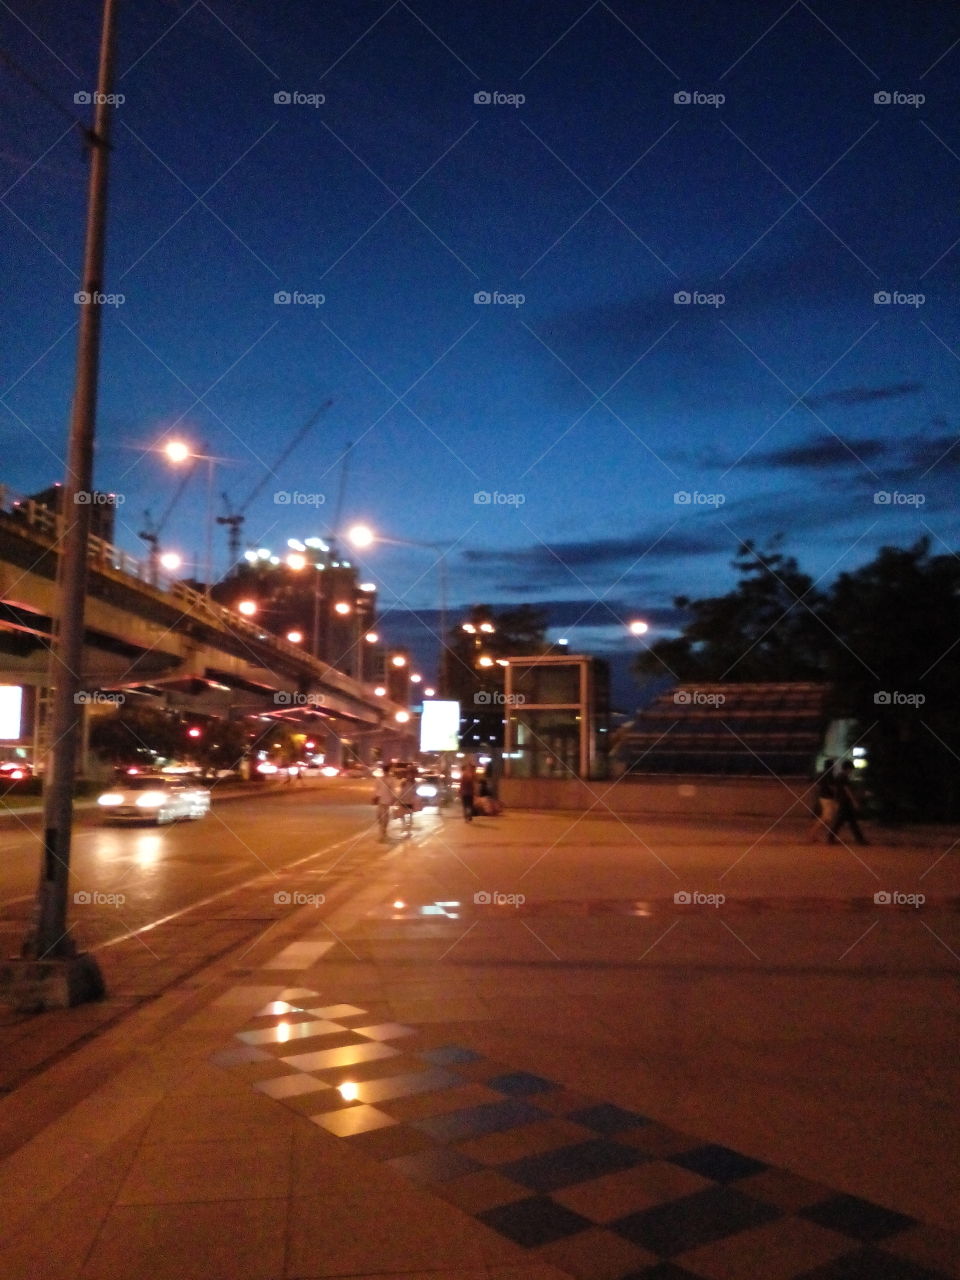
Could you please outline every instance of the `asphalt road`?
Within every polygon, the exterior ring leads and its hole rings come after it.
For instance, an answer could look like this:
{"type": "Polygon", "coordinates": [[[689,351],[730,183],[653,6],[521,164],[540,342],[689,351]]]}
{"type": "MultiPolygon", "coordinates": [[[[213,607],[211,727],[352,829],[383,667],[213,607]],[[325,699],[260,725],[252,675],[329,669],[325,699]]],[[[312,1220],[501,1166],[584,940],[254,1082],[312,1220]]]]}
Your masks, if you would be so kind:
{"type": "MultiPolygon", "coordinates": [[[[379,854],[368,780],[326,779],[318,783],[218,803],[214,792],[212,813],[202,819],[163,826],[106,824],[95,810],[77,811],[71,851],[70,915],[85,947],[96,947],[273,872],[278,892],[311,892],[365,858],[373,859],[379,854]]],[[[0,834],[0,947],[14,951],[29,920],[35,895],[40,855],[40,821],[38,816],[4,822],[0,834]]]]}

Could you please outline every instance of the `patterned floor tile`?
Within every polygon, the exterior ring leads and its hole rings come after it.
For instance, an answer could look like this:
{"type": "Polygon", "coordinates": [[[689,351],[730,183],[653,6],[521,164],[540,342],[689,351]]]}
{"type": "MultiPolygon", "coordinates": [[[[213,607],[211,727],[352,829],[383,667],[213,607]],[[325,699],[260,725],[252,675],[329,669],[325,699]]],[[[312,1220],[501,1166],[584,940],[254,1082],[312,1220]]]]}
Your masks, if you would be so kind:
{"type": "Polygon", "coordinates": [[[594,1135],[589,1130],[559,1118],[551,1117],[543,1120],[487,1135],[458,1144],[458,1149],[486,1165],[499,1165],[592,1139],[594,1135]]]}
{"type": "Polygon", "coordinates": [[[752,1280],[760,1275],[765,1280],[790,1280],[804,1270],[833,1261],[850,1252],[852,1242],[849,1237],[795,1217],[788,1217],[769,1223],[761,1227],[744,1231],[684,1253],[677,1258],[677,1262],[709,1280],[752,1280]]]}
{"type": "Polygon", "coordinates": [[[559,1087],[556,1083],[543,1077],[526,1072],[513,1072],[488,1078],[485,1082],[487,1087],[512,1096],[525,1096],[533,1094],[539,1094],[553,1090],[559,1087]]]}
{"type": "Polygon", "coordinates": [[[335,1034],[343,1034],[345,1030],[340,1024],[326,1020],[309,1020],[288,1023],[284,1021],[272,1027],[266,1027],[256,1030],[237,1033],[236,1038],[243,1043],[250,1045],[273,1045],[313,1037],[323,1037],[335,1034]]]}
{"type": "Polygon", "coordinates": [[[340,1137],[347,1137],[373,1129],[393,1125],[397,1123],[393,1118],[371,1106],[357,1105],[337,1111],[321,1112],[310,1117],[313,1123],[340,1137]]]}
{"type": "Polygon", "coordinates": [[[298,1072],[258,1082],[253,1085],[255,1089],[275,1099],[284,1099],[307,1093],[312,1093],[328,1090],[330,1086],[308,1075],[298,1072]]]}
{"type": "Polygon", "coordinates": [[[667,1158],[683,1153],[698,1144],[690,1136],[656,1123],[622,1131],[616,1136],[619,1143],[629,1145],[654,1157],[667,1158]]]}
{"type": "Polygon", "coordinates": [[[529,1198],[476,1214],[477,1219],[517,1243],[530,1248],[549,1243],[591,1228],[592,1223],[544,1196],[529,1198]]]}
{"type": "Polygon", "coordinates": [[[416,1122],[419,1127],[441,1142],[456,1142],[545,1118],[535,1107],[521,1100],[507,1100],[499,1102],[491,1102],[442,1115],[432,1116],[416,1122]]]}
{"type": "Polygon", "coordinates": [[[443,1090],[384,1101],[383,1108],[398,1119],[414,1121],[501,1100],[502,1096],[495,1093],[478,1084],[467,1083],[453,1085],[443,1090]]]}
{"type": "Polygon", "coordinates": [[[936,1227],[920,1224],[884,1241],[883,1247],[885,1251],[918,1264],[946,1272],[954,1280],[960,1280],[960,1237],[936,1227]]]}
{"type": "Polygon", "coordinates": [[[782,1215],[777,1209],[744,1196],[733,1188],[713,1186],[692,1195],[617,1219],[609,1224],[611,1229],[663,1258],[668,1259],[697,1247],[773,1220],[782,1215]]]}
{"type": "Polygon", "coordinates": [[[630,1111],[610,1103],[601,1103],[567,1113],[567,1118],[596,1132],[611,1136],[633,1128],[643,1127],[652,1124],[650,1119],[638,1113],[630,1111]]]}
{"type": "Polygon", "coordinates": [[[387,1041],[417,1034],[416,1029],[396,1022],[388,1022],[379,1024],[363,1026],[352,1027],[353,1034],[377,1041],[387,1041]]]}
{"type": "Polygon", "coordinates": [[[667,1162],[651,1161],[627,1169],[555,1191],[551,1195],[556,1201],[597,1223],[604,1224],[654,1206],[681,1198],[712,1186],[707,1179],[667,1162]]]}
{"type": "Polygon", "coordinates": [[[492,1169],[484,1169],[479,1171],[450,1179],[434,1189],[437,1194],[470,1214],[478,1214],[483,1211],[528,1198],[528,1189],[511,1182],[492,1169]]]}
{"type": "Polygon", "coordinates": [[[798,1212],[800,1216],[824,1226],[844,1233],[859,1240],[877,1242],[915,1225],[914,1219],[850,1195],[836,1195],[798,1212]]]}
{"type": "Polygon", "coordinates": [[[739,1181],[738,1188],[742,1193],[792,1212],[825,1200],[830,1194],[829,1189],[785,1171],[771,1167],[758,1174],[747,1176],[739,1181]]]}
{"type": "Polygon", "coordinates": [[[314,1052],[289,1056],[283,1056],[280,1060],[292,1067],[305,1071],[319,1071],[350,1067],[379,1058],[399,1056],[399,1051],[384,1043],[366,1042],[358,1045],[322,1050],[314,1052]]]}
{"type": "Polygon", "coordinates": [[[464,1065],[480,1061],[482,1056],[472,1050],[454,1045],[447,1045],[423,1051],[420,1056],[433,1065],[446,1066],[464,1065]]]}
{"type": "Polygon", "coordinates": [[[653,1255],[617,1235],[595,1227],[532,1250],[531,1258],[557,1267],[578,1280],[620,1280],[623,1276],[639,1267],[657,1261],[653,1255]]]}
{"type": "Polygon", "coordinates": [[[874,1247],[865,1247],[821,1267],[798,1273],[793,1280],[950,1280],[945,1273],[915,1264],[874,1247]]]}
{"type": "Polygon", "coordinates": [[[707,1144],[671,1157],[672,1162],[719,1183],[726,1184],[747,1176],[763,1172],[769,1167],[764,1162],[753,1159],[726,1147],[714,1144],[707,1144]]]}
{"type": "Polygon", "coordinates": [[[590,1141],[564,1147],[520,1159],[501,1166],[499,1171],[505,1176],[536,1191],[547,1192],[566,1187],[634,1166],[643,1159],[641,1155],[615,1143],[598,1138],[590,1141]]]}
{"type": "Polygon", "coordinates": [[[437,1150],[436,1145],[427,1136],[408,1126],[398,1124],[371,1128],[350,1136],[349,1141],[351,1150],[371,1159],[383,1162],[390,1162],[399,1158],[413,1158],[423,1154],[428,1155],[437,1150]]]}
{"type": "Polygon", "coordinates": [[[389,1166],[415,1181],[428,1184],[447,1181],[473,1174],[481,1170],[482,1166],[458,1152],[446,1147],[439,1147],[431,1143],[427,1149],[393,1158],[388,1160],[389,1166]]]}

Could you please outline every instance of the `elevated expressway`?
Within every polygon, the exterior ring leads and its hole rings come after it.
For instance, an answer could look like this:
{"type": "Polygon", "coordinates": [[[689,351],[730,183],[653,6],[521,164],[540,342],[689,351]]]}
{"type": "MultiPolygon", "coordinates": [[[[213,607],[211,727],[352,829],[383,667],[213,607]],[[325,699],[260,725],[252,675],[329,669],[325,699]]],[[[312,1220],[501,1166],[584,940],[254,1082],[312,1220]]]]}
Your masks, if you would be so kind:
{"type": "MultiPolygon", "coordinates": [[[[137,560],[98,538],[90,537],[85,618],[85,638],[81,685],[92,704],[104,693],[119,692],[200,714],[227,716],[267,715],[308,724],[311,732],[323,727],[333,734],[409,750],[408,734],[395,717],[407,709],[374,694],[372,686],[362,684],[180,582],[159,578],[147,562],[137,560]]],[[[49,684],[49,650],[58,612],[57,565],[63,518],[41,504],[0,494],[0,684],[20,684],[42,690],[49,684]]]]}

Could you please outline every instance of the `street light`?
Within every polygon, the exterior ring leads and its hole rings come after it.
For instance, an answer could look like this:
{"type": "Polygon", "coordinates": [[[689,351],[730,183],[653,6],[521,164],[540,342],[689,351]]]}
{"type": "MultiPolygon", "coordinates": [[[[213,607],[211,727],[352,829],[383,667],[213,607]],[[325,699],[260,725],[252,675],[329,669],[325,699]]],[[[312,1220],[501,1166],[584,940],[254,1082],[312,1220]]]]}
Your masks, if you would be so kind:
{"type": "MultiPolygon", "coordinates": [[[[439,603],[440,607],[439,630],[440,650],[438,668],[438,683],[443,691],[447,686],[447,647],[446,643],[447,611],[447,570],[446,549],[439,552],[437,563],[439,575],[439,603]]],[[[414,540],[396,538],[377,533],[368,525],[360,523],[352,526],[347,530],[346,538],[355,548],[362,550],[371,547],[374,543],[421,548],[436,552],[437,548],[435,544],[414,540]]]]}
{"type": "Polygon", "coordinates": [[[632,621],[628,624],[631,634],[638,637],[646,634],[649,630],[649,626],[645,621],[637,619],[632,621]]]}
{"type": "Polygon", "coordinates": [[[176,465],[192,460],[207,462],[207,506],[206,529],[205,595],[210,596],[213,574],[213,556],[212,543],[214,518],[213,513],[213,485],[214,465],[219,459],[207,453],[197,453],[183,440],[171,440],[166,443],[163,450],[169,460],[176,465]]]}

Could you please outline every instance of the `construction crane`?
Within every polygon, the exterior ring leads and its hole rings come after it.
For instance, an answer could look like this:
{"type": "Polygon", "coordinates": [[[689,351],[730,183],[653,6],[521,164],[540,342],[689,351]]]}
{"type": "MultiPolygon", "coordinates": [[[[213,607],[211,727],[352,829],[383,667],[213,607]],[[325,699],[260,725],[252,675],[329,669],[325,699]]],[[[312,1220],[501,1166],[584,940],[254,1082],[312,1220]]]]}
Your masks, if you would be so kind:
{"type": "Polygon", "coordinates": [[[191,474],[187,472],[182,477],[173,495],[159,521],[154,521],[151,511],[147,508],[143,513],[145,528],[138,532],[138,537],[148,545],[147,557],[150,584],[157,585],[160,550],[160,536],[165,525],[181,496],[191,474]]]}
{"type": "Polygon", "coordinates": [[[230,565],[228,573],[233,573],[240,559],[240,551],[242,540],[242,529],[245,522],[245,513],[270,479],[276,476],[277,470],[334,402],[329,398],[310,417],[284,448],[271,466],[266,469],[266,473],[250,492],[243,503],[237,508],[233,508],[226,493],[220,494],[226,511],[224,515],[216,517],[216,523],[228,527],[228,549],[230,565]]]}

